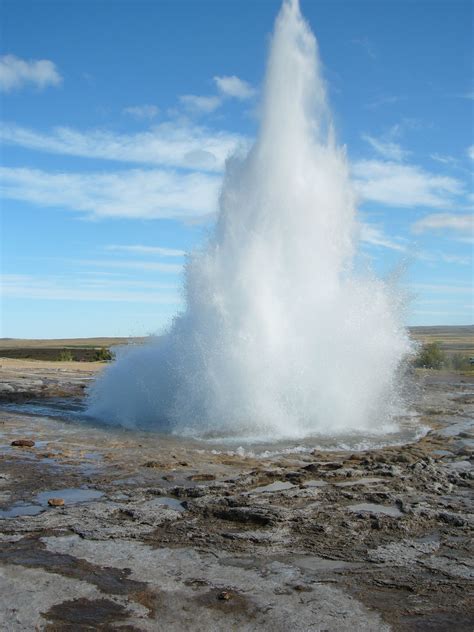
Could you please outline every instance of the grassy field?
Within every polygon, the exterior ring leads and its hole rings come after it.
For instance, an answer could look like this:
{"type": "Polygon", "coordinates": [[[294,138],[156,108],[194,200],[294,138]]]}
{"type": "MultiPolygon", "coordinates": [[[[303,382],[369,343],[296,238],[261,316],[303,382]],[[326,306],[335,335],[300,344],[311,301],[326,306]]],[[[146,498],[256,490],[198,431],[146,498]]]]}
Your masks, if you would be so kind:
{"type": "Polygon", "coordinates": [[[474,324],[467,326],[429,326],[411,327],[410,332],[413,338],[423,344],[438,342],[442,350],[448,355],[458,353],[468,356],[474,356],[474,324]]]}
{"type": "MultiPolygon", "coordinates": [[[[0,339],[0,357],[8,358],[31,359],[56,361],[61,359],[61,355],[67,350],[74,361],[93,361],[97,350],[104,348],[109,349],[117,345],[130,344],[141,344],[148,338],[140,337],[121,338],[117,337],[98,337],[91,338],[51,339],[47,340],[37,339],[0,339]]],[[[474,356],[474,325],[468,326],[433,326],[411,327],[410,332],[413,338],[423,344],[433,342],[438,342],[444,352],[448,355],[459,353],[466,356],[474,356]]]]}

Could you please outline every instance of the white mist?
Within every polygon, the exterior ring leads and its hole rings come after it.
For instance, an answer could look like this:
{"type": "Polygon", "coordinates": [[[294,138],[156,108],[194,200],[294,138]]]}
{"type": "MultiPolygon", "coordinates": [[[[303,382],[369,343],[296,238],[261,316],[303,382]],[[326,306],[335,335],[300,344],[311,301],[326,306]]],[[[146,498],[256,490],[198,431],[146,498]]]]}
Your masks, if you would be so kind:
{"type": "Polygon", "coordinates": [[[175,318],[167,335],[145,346],[124,350],[91,388],[89,413],[107,422],[201,436],[278,438],[347,432],[385,432],[399,404],[397,372],[411,345],[402,323],[398,295],[381,280],[356,274],[352,266],[357,227],[354,200],[345,152],[335,145],[315,37],[301,16],[297,0],[285,1],[276,22],[265,81],[261,127],[257,140],[247,156],[228,160],[220,201],[220,210],[213,236],[201,251],[189,257],[185,274],[186,311],[175,318]]]}

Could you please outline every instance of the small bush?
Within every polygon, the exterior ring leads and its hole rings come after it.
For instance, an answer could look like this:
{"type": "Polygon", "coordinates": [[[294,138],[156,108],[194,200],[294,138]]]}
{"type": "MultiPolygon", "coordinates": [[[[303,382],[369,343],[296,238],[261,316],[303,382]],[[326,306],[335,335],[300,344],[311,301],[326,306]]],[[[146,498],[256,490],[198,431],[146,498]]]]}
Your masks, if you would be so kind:
{"type": "Polygon", "coordinates": [[[96,361],[110,361],[113,359],[113,355],[110,350],[104,347],[100,349],[99,349],[95,352],[94,359],[96,361]]]}
{"type": "Polygon", "coordinates": [[[424,344],[415,359],[415,366],[420,368],[441,369],[446,363],[446,357],[438,342],[434,342],[432,343],[424,344]]]}
{"type": "Polygon", "coordinates": [[[450,366],[455,370],[463,371],[471,369],[471,365],[469,357],[464,355],[460,353],[454,353],[450,358],[450,366]]]}
{"type": "Polygon", "coordinates": [[[73,361],[74,359],[72,352],[69,350],[62,350],[59,355],[59,361],[68,362],[73,361]]]}

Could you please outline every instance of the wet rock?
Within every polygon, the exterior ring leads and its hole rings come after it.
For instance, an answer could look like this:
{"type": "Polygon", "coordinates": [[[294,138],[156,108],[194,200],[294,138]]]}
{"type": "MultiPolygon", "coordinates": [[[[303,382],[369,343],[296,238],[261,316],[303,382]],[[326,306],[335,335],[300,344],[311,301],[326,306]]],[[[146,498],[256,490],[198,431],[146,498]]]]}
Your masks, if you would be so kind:
{"type": "Polygon", "coordinates": [[[202,486],[189,487],[177,486],[168,490],[168,494],[169,493],[179,498],[187,497],[192,498],[200,498],[206,496],[208,492],[206,488],[202,486]]]}
{"type": "Polygon", "coordinates": [[[18,447],[34,447],[35,445],[35,441],[27,439],[19,439],[11,442],[11,446],[18,447]]]}
{"type": "Polygon", "coordinates": [[[293,590],[297,591],[298,592],[311,592],[311,587],[301,584],[297,584],[293,586],[293,590]]]}
{"type": "Polygon", "coordinates": [[[454,513],[448,512],[440,512],[438,515],[438,519],[447,524],[456,527],[462,527],[468,525],[468,521],[459,515],[454,513]]]}
{"type": "Polygon", "coordinates": [[[189,480],[198,482],[211,481],[215,480],[216,476],[212,474],[204,473],[197,473],[199,474],[194,474],[187,477],[188,479],[189,480]]]}
{"type": "Polygon", "coordinates": [[[223,520],[240,523],[251,523],[266,526],[273,524],[275,521],[275,516],[270,510],[240,506],[242,507],[231,507],[227,508],[223,507],[213,509],[213,515],[218,518],[223,520]]]}
{"type": "Polygon", "coordinates": [[[151,460],[146,462],[141,466],[148,468],[157,469],[166,469],[166,465],[157,461],[151,460]]]}
{"type": "Polygon", "coordinates": [[[58,507],[66,505],[64,499],[60,498],[49,498],[48,501],[47,500],[49,506],[54,507],[58,507]]]}

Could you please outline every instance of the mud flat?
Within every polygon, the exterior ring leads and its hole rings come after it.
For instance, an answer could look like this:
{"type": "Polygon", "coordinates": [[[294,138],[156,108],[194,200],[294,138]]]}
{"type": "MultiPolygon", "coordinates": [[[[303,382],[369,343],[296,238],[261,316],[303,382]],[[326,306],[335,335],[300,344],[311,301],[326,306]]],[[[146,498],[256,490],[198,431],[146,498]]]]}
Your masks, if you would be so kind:
{"type": "Polygon", "coordinates": [[[472,459],[474,443],[474,378],[455,374],[427,373],[416,378],[421,386],[416,406],[420,421],[432,429],[422,438],[408,445],[361,451],[320,451],[260,455],[243,450],[211,450],[201,443],[142,433],[101,427],[81,417],[81,398],[86,384],[98,372],[97,364],[27,362],[0,360],[0,630],[52,630],[205,631],[239,630],[418,631],[473,630],[472,584],[474,565],[472,550],[472,459]]]}

